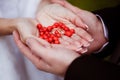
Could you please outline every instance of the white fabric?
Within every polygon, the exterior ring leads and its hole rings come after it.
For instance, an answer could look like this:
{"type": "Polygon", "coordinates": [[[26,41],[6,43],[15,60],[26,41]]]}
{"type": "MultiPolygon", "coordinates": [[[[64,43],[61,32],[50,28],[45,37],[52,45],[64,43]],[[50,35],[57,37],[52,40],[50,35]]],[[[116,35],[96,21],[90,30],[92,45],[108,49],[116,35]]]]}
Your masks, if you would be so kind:
{"type": "MultiPolygon", "coordinates": [[[[13,37],[11,36],[2,36],[4,37],[0,37],[0,80],[63,80],[63,78],[47,73],[37,70],[35,66],[27,59],[22,55],[21,54],[14,42],[13,37]]],[[[24,17],[34,17],[34,14],[37,6],[40,0],[0,0],[0,19],[1,17],[5,18],[9,18],[24,17]]]]}

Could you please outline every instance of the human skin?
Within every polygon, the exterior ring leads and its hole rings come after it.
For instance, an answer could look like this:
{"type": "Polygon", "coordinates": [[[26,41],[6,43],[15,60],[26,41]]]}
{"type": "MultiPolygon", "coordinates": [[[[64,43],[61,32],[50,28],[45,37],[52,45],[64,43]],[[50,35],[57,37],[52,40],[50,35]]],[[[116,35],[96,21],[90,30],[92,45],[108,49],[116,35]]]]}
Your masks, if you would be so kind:
{"type": "Polygon", "coordinates": [[[87,52],[87,48],[93,40],[92,36],[88,34],[90,33],[87,32],[87,25],[82,22],[82,20],[77,17],[74,13],[58,4],[51,4],[50,0],[44,0],[40,3],[45,4],[43,5],[38,6],[38,7],[36,18],[43,26],[48,26],[54,24],[56,22],[62,22],[68,26],[70,28],[75,29],[75,34],[70,38],[63,35],[62,36],[60,39],[60,42],[65,45],[66,45],[67,48],[72,49],[78,51],[80,51],[80,53],[84,53],[87,52]],[[81,48],[81,46],[84,46],[84,48],[81,48]],[[75,26],[79,26],[79,28],[77,27],[75,26]],[[69,46],[70,45],[72,46],[69,46]]]}
{"type": "MultiPolygon", "coordinates": [[[[19,34],[16,31],[12,34],[14,34],[14,38],[18,46],[24,55],[29,59],[30,59],[33,64],[40,70],[41,70],[51,73],[61,76],[65,76],[66,71],[71,63],[78,57],[81,56],[81,55],[72,50],[64,48],[59,45],[57,45],[53,46],[48,44],[44,41],[41,39],[39,40],[35,38],[28,38],[26,43],[27,45],[27,46],[22,43],[19,38],[19,34]]],[[[90,48],[89,46],[89,55],[92,52],[99,50],[104,43],[106,43],[107,40],[106,39],[104,36],[104,32],[102,27],[103,27],[101,22],[95,15],[90,12],[82,10],[80,10],[80,14],[83,16],[78,16],[89,26],[89,30],[88,31],[94,36],[95,40],[96,41],[92,43],[91,46],[94,45],[94,46],[90,48]],[[90,20],[87,18],[90,17],[90,20]],[[98,36],[99,34],[99,38],[98,36]]],[[[68,7],[67,5],[66,7],[68,7]]]]}
{"type": "Polygon", "coordinates": [[[0,31],[1,35],[1,36],[11,34],[13,30],[17,30],[19,33],[22,41],[25,43],[26,39],[27,38],[31,36],[35,36],[38,37],[38,30],[36,28],[36,24],[37,26],[38,22],[43,24],[44,26],[46,22],[45,20],[49,20],[47,21],[47,25],[50,25],[57,21],[59,21],[64,22],[67,26],[71,26],[70,27],[75,29],[76,30],[76,34],[74,34],[71,38],[64,36],[62,36],[61,40],[60,38],[61,43],[65,45],[69,48],[79,51],[82,53],[85,53],[87,50],[87,48],[82,49],[81,46],[83,46],[87,47],[91,44],[89,42],[93,41],[92,40],[91,34],[90,36],[87,32],[87,31],[83,30],[86,28],[86,24],[82,23],[82,21],[77,18],[78,17],[73,14],[73,13],[68,10],[57,4],[54,4],[50,5],[48,4],[51,4],[49,0],[43,0],[43,2],[41,2],[41,7],[43,8],[37,10],[40,10],[35,14],[37,15],[36,19],[38,20],[27,18],[20,18],[8,19],[2,18],[0,19],[1,21],[1,28],[0,26],[1,33],[0,31]],[[80,21],[80,24],[78,25],[82,26],[80,28],[76,28],[76,26],[72,23],[77,23],[76,20],[80,21]],[[53,7],[57,7],[61,10],[59,14],[55,13],[54,13],[57,9],[53,7]],[[45,12],[49,10],[47,9],[51,9],[51,11],[47,12],[45,12]],[[45,7],[43,7],[47,5],[49,5],[49,6],[45,7]],[[67,14],[62,14],[65,12],[67,14]],[[74,46],[69,46],[69,45],[73,45],[74,46]],[[53,21],[54,19],[54,21],[55,22],[50,22],[53,21]],[[50,13],[49,14],[49,15],[46,14],[50,13]],[[68,14],[67,16],[65,15],[68,14]],[[51,18],[49,17],[52,16],[51,18]],[[55,21],[54,18],[55,19],[56,19],[55,21]],[[55,14],[52,14],[53,13],[55,14]],[[43,14],[45,15],[42,15],[43,14]],[[84,36],[85,35],[87,36],[84,36]]]}
{"type": "Polygon", "coordinates": [[[65,48],[64,47],[60,45],[56,45],[52,46],[47,43],[43,39],[39,39],[39,40],[33,37],[32,38],[28,38],[27,41],[26,45],[21,42],[19,34],[17,31],[14,31],[13,34],[15,41],[18,47],[24,56],[25,56],[40,70],[51,73],[61,76],[64,76],[66,71],[68,67],[74,59],[80,56],[81,55],[72,50],[65,48]]]}
{"type": "Polygon", "coordinates": [[[81,8],[76,7],[69,3],[65,0],[52,0],[53,3],[57,3],[72,11],[74,13],[86,24],[87,24],[89,28],[88,33],[91,34],[92,38],[93,36],[94,41],[90,43],[92,44],[88,47],[88,51],[87,54],[91,54],[91,53],[99,51],[102,46],[108,41],[105,36],[104,34],[103,27],[101,20],[97,17],[96,16],[96,15],[91,12],[85,10],[79,9],[81,8]]]}
{"type": "Polygon", "coordinates": [[[29,18],[16,18],[10,19],[4,18],[0,18],[0,36],[11,35],[14,30],[16,30],[20,33],[21,39],[24,43],[26,39],[27,38],[31,36],[38,36],[38,31],[36,27],[37,22],[38,24],[37,20],[29,18]]]}

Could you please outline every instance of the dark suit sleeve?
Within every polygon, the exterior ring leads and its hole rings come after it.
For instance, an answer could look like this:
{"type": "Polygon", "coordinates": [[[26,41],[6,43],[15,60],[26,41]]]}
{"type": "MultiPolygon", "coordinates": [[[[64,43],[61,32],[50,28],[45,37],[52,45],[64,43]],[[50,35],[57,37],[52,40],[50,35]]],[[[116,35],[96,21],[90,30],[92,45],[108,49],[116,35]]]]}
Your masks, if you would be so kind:
{"type": "MultiPolygon", "coordinates": [[[[96,57],[96,55],[87,55],[80,57],[74,60],[68,68],[66,72],[65,79],[66,80],[120,80],[120,66],[119,66],[116,64],[115,64],[101,60],[100,59],[96,57]]],[[[109,36],[109,43],[104,50],[97,54],[97,57],[98,56],[102,57],[107,55],[110,54],[114,54],[115,50],[116,47],[117,49],[117,45],[120,41],[120,35],[119,37],[120,31],[119,32],[120,22],[120,6],[117,6],[117,7],[105,9],[93,12],[96,14],[100,15],[102,18],[108,30],[109,36]]]]}
{"type": "Polygon", "coordinates": [[[120,32],[119,29],[120,31],[119,26],[120,28],[120,5],[117,6],[112,8],[108,8],[100,10],[94,11],[93,13],[97,14],[102,17],[103,20],[108,30],[108,33],[109,43],[106,48],[103,48],[105,49],[98,54],[96,55],[100,57],[105,57],[109,55],[110,54],[111,54],[115,51],[117,43],[118,44],[120,40],[120,34],[119,36],[120,32]]]}
{"type": "Polygon", "coordinates": [[[67,71],[65,76],[65,80],[120,80],[120,68],[119,66],[112,63],[101,61],[103,60],[100,60],[97,58],[93,56],[83,56],[81,57],[80,57],[74,60],[72,63],[69,67],[67,71]]]}

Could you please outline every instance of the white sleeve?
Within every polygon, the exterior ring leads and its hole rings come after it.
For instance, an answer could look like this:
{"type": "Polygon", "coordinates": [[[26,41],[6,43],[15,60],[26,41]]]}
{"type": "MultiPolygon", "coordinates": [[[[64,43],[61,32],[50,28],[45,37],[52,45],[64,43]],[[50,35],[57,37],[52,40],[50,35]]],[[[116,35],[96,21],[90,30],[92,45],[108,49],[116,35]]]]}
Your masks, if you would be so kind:
{"type": "Polygon", "coordinates": [[[41,0],[20,0],[19,3],[19,10],[18,8],[19,12],[19,16],[22,17],[31,17],[31,18],[35,17],[35,13],[39,4],[41,0]]]}

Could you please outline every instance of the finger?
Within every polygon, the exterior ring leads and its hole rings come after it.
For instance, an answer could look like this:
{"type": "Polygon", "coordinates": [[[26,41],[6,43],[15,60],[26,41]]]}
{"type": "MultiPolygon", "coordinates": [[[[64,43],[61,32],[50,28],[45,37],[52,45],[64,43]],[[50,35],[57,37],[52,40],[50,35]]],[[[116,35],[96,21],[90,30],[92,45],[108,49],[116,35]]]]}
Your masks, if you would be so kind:
{"type": "Polygon", "coordinates": [[[92,36],[85,30],[81,28],[78,28],[74,25],[68,22],[66,23],[65,23],[68,27],[75,30],[75,34],[76,34],[86,40],[90,42],[94,41],[93,40],[92,36]]]}
{"type": "Polygon", "coordinates": [[[80,54],[84,54],[89,50],[86,48],[79,48],[75,51],[78,52],[80,54]]]}
{"type": "Polygon", "coordinates": [[[74,34],[70,37],[74,40],[79,41],[81,40],[81,37],[76,34],[74,34]]]}
{"type": "Polygon", "coordinates": [[[75,30],[76,34],[83,38],[84,39],[90,42],[94,41],[93,40],[92,36],[86,31],[84,29],[80,28],[75,28],[75,30]]]}
{"type": "Polygon", "coordinates": [[[81,47],[81,45],[78,41],[74,40],[71,38],[66,36],[62,36],[63,40],[70,43],[70,45],[76,46],[77,47],[81,47]]]}
{"type": "Polygon", "coordinates": [[[60,45],[56,44],[52,44],[52,47],[55,48],[65,48],[71,50],[76,51],[76,46],[71,45],[67,45],[59,44],[60,45]]]}
{"type": "Polygon", "coordinates": [[[44,60],[32,53],[30,49],[27,47],[25,47],[27,46],[23,44],[20,40],[19,34],[15,31],[13,33],[14,39],[17,44],[17,46],[18,46],[20,50],[23,54],[24,55],[35,65],[36,65],[37,68],[45,71],[49,71],[49,66],[44,60]]]}
{"type": "Polygon", "coordinates": [[[66,15],[67,20],[68,20],[77,26],[83,28],[83,29],[88,30],[88,26],[76,15],[70,11],[68,9],[68,13],[66,15]]]}
{"type": "Polygon", "coordinates": [[[86,30],[88,30],[88,26],[85,24],[83,22],[80,18],[81,17],[77,16],[78,12],[80,12],[80,9],[76,7],[64,0],[52,0],[52,2],[57,3],[65,7],[71,11],[75,13],[75,14],[67,12],[69,13],[66,15],[70,20],[71,22],[77,26],[82,28],[86,30]],[[70,16],[70,17],[69,18],[69,16],[70,16]]]}
{"type": "Polygon", "coordinates": [[[65,40],[62,38],[60,38],[60,43],[62,43],[58,45],[60,46],[56,45],[52,45],[55,47],[58,47],[56,46],[66,48],[72,50],[76,50],[76,46],[72,45],[71,44],[70,42],[65,40]]]}
{"type": "Polygon", "coordinates": [[[31,37],[27,39],[26,42],[26,43],[29,47],[33,53],[39,56],[44,59],[45,59],[45,54],[47,54],[47,50],[45,50],[49,47],[44,46],[44,43],[41,43],[44,41],[41,39],[39,39],[39,41],[34,38],[31,38],[31,37]]]}
{"type": "Polygon", "coordinates": [[[74,6],[68,2],[67,1],[63,1],[59,2],[61,1],[56,1],[56,3],[58,3],[62,5],[73,12],[77,14],[81,12],[81,9],[75,6],[74,6]]]}
{"type": "Polygon", "coordinates": [[[38,69],[43,71],[50,72],[50,65],[45,61],[43,59],[37,58],[36,62],[34,63],[33,63],[37,68],[38,69]]]}
{"type": "MultiPolygon", "coordinates": [[[[62,38],[61,37],[60,42],[62,44],[58,44],[61,46],[68,49],[72,50],[76,50],[77,48],[77,46],[70,43],[72,42],[68,40],[68,41],[62,38]]],[[[56,46],[55,44],[54,46],[56,46]]]]}
{"type": "Polygon", "coordinates": [[[18,47],[24,56],[25,55],[30,61],[35,62],[37,61],[35,60],[37,60],[35,55],[32,54],[31,50],[27,47],[26,46],[26,45],[21,42],[20,37],[17,31],[14,31],[13,34],[14,39],[18,47]]]}
{"type": "Polygon", "coordinates": [[[30,37],[33,38],[37,40],[40,44],[46,47],[51,47],[50,43],[47,42],[49,41],[44,40],[44,39],[33,36],[30,37]]]}
{"type": "Polygon", "coordinates": [[[90,45],[90,43],[84,39],[79,36],[75,34],[74,35],[73,34],[71,38],[74,40],[79,41],[81,46],[85,47],[89,47],[90,45]]]}
{"type": "Polygon", "coordinates": [[[59,39],[61,44],[67,46],[71,44],[67,41],[66,41],[62,38],[59,39]]]}

